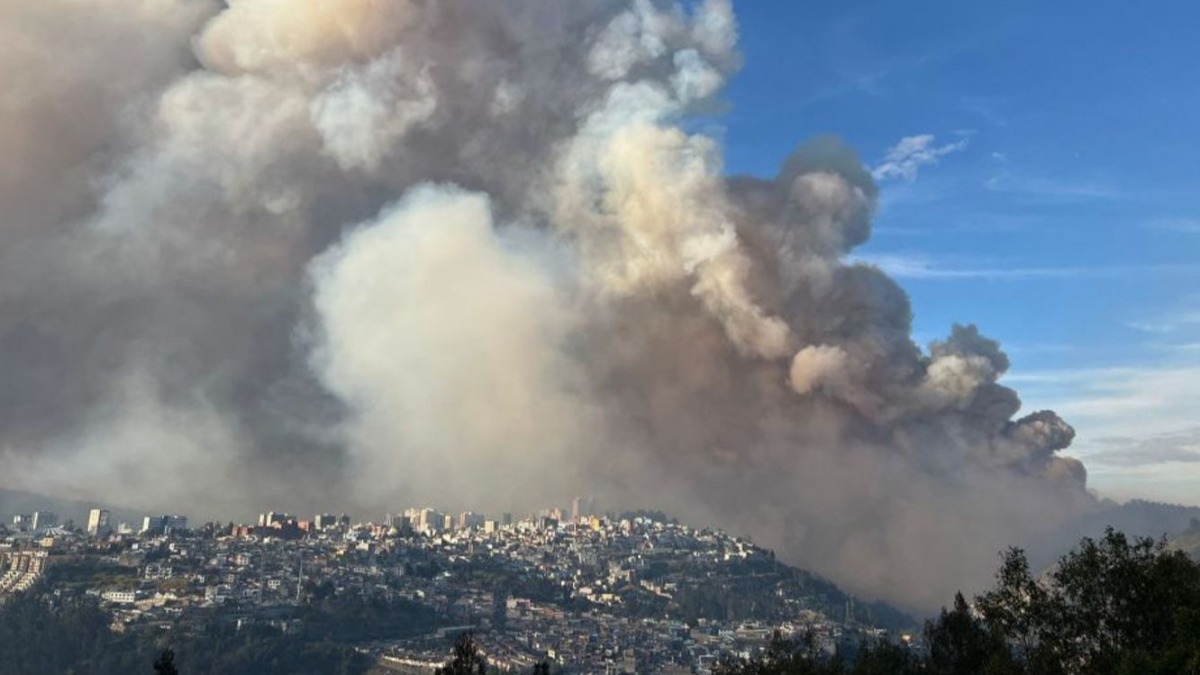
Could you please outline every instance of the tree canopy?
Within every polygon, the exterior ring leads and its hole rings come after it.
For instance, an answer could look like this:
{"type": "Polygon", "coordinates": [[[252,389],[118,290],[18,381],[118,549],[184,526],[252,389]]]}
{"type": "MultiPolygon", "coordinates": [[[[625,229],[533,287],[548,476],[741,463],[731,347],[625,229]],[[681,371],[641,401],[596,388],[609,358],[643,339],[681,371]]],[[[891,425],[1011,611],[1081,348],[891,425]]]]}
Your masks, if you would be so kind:
{"type": "Polygon", "coordinates": [[[1200,675],[1200,565],[1180,551],[1168,550],[1165,543],[1143,538],[1132,540],[1110,528],[1100,540],[1086,538],[1042,577],[1033,575],[1024,551],[1014,548],[1004,552],[994,588],[976,598],[973,607],[959,592],[951,606],[925,625],[925,649],[914,650],[895,644],[864,645],[852,662],[822,655],[803,642],[776,641],[760,656],[723,665],[723,673],[745,675],[873,674],[990,675],[1200,675]]]}
{"type": "Polygon", "coordinates": [[[435,671],[437,675],[486,675],[487,669],[487,662],[471,633],[464,633],[459,636],[454,645],[452,659],[446,664],[435,671]]]}

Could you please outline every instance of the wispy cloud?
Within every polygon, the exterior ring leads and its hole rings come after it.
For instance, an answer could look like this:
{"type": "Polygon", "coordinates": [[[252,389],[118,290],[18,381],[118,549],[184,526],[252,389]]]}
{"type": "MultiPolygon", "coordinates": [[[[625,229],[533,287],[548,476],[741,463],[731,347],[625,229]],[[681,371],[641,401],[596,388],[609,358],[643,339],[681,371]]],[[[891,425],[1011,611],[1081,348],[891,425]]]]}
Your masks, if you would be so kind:
{"type": "Polygon", "coordinates": [[[975,115],[991,126],[1002,127],[1007,126],[1007,121],[1001,110],[1007,102],[1005,99],[992,97],[972,96],[965,96],[958,101],[958,108],[964,112],[975,115]]]}
{"type": "Polygon", "coordinates": [[[1127,193],[1103,182],[1075,181],[1022,174],[1005,168],[987,179],[984,183],[984,187],[991,192],[1005,195],[1014,198],[1042,203],[1069,203],[1085,201],[1114,201],[1128,198],[1127,193]]]}
{"type": "Polygon", "coordinates": [[[1200,327],[1200,310],[1190,312],[1182,312],[1175,315],[1159,317],[1155,319],[1130,321],[1124,324],[1128,327],[1146,333],[1157,335],[1170,335],[1185,331],[1189,329],[1200,327]]]}
{"type": "Polygon", "coordinates": [[[1068,277],[1078,274],[1079,270],[1067,268],[1033,267],[1026,268],[1010,267],[987,267],[969,264],[953,265],[920,255],[910,254],[866,254],[853,257],[853,261],[878,267],[894,278],[901,279],[930,280],[995,279],[1026,279],[1060,277],[1068,277]]]}
{"type": "Polygon", "coordinates": [[[1156,219],[1144,222],[1142,226],[1149,229],[1162,230],[1190,234],[1200,234],[1200,218],[1164,218],[1162,219],[1156,219]]]}
{"type": "Polygon", "coordinates": [[[878,267],[894,278],[901,279],[937,281],[972,280],[1004,280],[1015,281],[1045,279],[1081,279],[1108,278],[1134,275],[1141,276],[1185,276],[1200,275],[1200,264],[1119,265],[1086,267],[1054,266],[1027,266],[999,264],[995,262],[981,263],[977,261],[942,261],[918,254],[888,253],[884,254],[866,254],[854,256],[850,261],[878,267]]]}
{"type": "Polygon", "coordinates": [[[834,65],[832,69],[836,75],[837,81],[825,87],[816,89],[805,97],[791,104],[797,108],[804,108],[838,99],[847,95],[854,94],[878,98],[886,95],[885,82],[901,75],[908,75],[935,62],[952,56],[961,51],[962,47],[952,46],[934,52],[905,56],[897,56],[876,61],[866,65],[856,63],[852,65],[834,65]]]}
{"type": "Polygon", "coordinates": [[[1104,494],[1126,498],[1144,496],[1197,504],[1196,485],[1200,485],[1200,430],[1197,426],[1196,404],[1200,399],[1200,365],[1194,357],[1179,356],[1171,362],[1155,365],[1020,372],[1006,376],[1004,382],[1018,387],[1028,410],[1048,408],[1058,411],[1079,433],[1069,453],[1083,458],[1089,470],[1090,484],[1104,494]]]}
{"type": "MultiPolygon", "coordinates": [[[[1149,438],[1154,435],[1173,434],[1196,428],[1196,402],[1200,400],[1200,364],[1193,359],[1181,358],[1172,363],[1149,366],[1126,366],[1009,373],[1005,378],[1006,383],[1020,386],[1027,402],[1036,408],[1048,407],[1057,410],[1078,426],[1085,445],[1106,438],[1149,438]]],[[[1091,447],[1100,452],[1104,447],[1091,447]]]]}
{"type": "Polygon", "coordinates": [[[968,138],[964,136],[957,141],[935,146],[935,136],[931,134],[921,134],[903,138],[888,150],[882,162],[871,170],[872,174],[876,180],[902,179],[910,183],[915,181],[921,168],[938,163],[943,156],[964,150],[968,144],[968,138]]]}
{"type": "Polygon", "coordinates": [[[1116,467],[1134,467],[1173,463],[1200,463],[1200,427],[1177,432],[1160,434],[1141,439],[1126,437],[1109,437],[1097,439],[1094,444],[1106,449],[1088,455],[1088,462],[1116,467]]]}
{"type": "Polygon", "coordinates": [[[1007,342],[1003,345],[1005,351],[1010,354],[1030,355],[1037,354],[1053,354],[1057,355],[1078,353],[1088,351],[1095,351],[1095,347],[1076,344],[1048,343],[1037,343],[1027,344],[1007,342]]]}
{"type": "Polygon", "coordinates": [[[1170,309],[1150,314],[1124,322],[1125,326],[1137,331],[1165,338],[1187,339],[1200,333],[1200,296],[1193,296],[1183,299],[1170,309]]]}

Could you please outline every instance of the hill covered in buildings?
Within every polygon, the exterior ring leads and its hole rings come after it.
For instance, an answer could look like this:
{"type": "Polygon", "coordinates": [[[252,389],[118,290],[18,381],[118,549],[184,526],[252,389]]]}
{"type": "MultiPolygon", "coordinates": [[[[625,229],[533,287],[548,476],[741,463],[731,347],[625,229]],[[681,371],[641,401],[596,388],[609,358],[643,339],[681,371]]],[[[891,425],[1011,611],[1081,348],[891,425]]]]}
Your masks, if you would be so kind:
{"type": "Polygon", "coordinates": [[[627,517],[532,517],[505,524],[468,518],[435,517],[425,509],[419,519],[389,517],[383,525],[270,514],[254,526],[208,524],[192,529],[91,536],[58,528],[51,534],[11,533],[0,540],[0,558],[25,591],[8,593],[0,615],[0,632],[21,642],[0,673],[65,672],[122,673],[168,646],[175,650],[182,673],[360,673],[371,664],[440,664],[458,632],[473,631],[487,647],[492,664],[523,671],[546,658],[575,672],[604,672],[609,667],[639,672],[710,666],[724,655],[764,645],[774,631],[812,632],[832,649],[890,629],[912,628],[918,621],[887,605],[854,599],[823,578],[779,562],[770,551],[718,530],[691,527],[650,514],[627,517]],[[69,649],[54,649],[53,644],[80,634],[69,649]],[[304,670],[295,655],[326,670],[304,670]]]}

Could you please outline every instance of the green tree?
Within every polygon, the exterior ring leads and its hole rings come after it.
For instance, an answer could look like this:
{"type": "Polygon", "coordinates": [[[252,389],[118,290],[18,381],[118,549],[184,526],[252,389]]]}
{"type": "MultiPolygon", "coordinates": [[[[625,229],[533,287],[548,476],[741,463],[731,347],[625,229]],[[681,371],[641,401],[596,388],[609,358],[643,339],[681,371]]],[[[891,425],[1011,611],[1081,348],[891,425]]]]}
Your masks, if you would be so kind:
{"type": "Polygon", "coordinates": [[[1004,635],[975,616],[961,593],[956,593],[953,608],[949,610],[943,609],[937,621],[927,623],[925,633],[929,651],[928,671],[936,675],[996,675],[1019,672],[1013,660],[1004,635]]]}
{"type": "Polygon", "coordinates": [[[855,657],[853,663],[848,672],[852,675],[916,675],[923,672],[923,664],[921,659],[909,649],[903,646],[888,642],[882,642],[874,645],[862,645],[855,657]]]}
{"type": "Polygon", "coordinates": [[[993,589],[978,597],[973,611],[961,593],[955,595],[953,606],[925,625],[927,652],[922,659],[896,645],[882,644],[862,647],[848,669],[835,659],[824,661],[810,643],[775,640],[765,653],[748,660],[734,660],[722,664],[721,672],[742,675],[800,675],[838,673],[857,675],[904,675],[924,673],[931,675],[1200,675],[1200,563],[1151,539],[1130,539],[1110,528],[1100,540],[1083,539],[1077,548],[1062,557],[1050,573],[1035,578],[1023,551],[1014,548],[1005,552],[993,589]]]}
{"type": "Polygon", "coordinates": [[[455,642],[452,659],[444,666],[436,670],[437,675],[485,675],[487,671],[486,660],[471,633],[462,633],[455,642]]]}
{"type": "Polygon", "coordinates": [[[166,648],[155,661],[153,666],[156,675],[180,675],[175,665],[175,655],[173,649],[166,648]]]}
{"type": "Polygon", "coordinates": [[[1009,639],[1026,672],[1035,675],[1082,673],[1090,675],[1120,675],[1126,673],[1200,673],[1200,632],[1196,623],[1200,605],[1200,566],[1181,552],[1167,550],[1164,543],[1145,538],[1132,540],[1110,528],[1100,540],[1084,538],[1076,549],[1062,557],[1043,581],[1033,578],[1023,551],[1009,549],[997,576],[997,587],[979,597],[978,606],[985,621],[1009,639]]]}
{"type": "Polygon", "coordinates": [[[1043,641],[1046,629],[1052,622],[1048,591],[1033,577],[1024,551],[1018,548],[1010,548],[1004,553],[1001,566],[996,575],[997,587],[977,598],[976,606],[991,626],[998,630],[1012,643],[1018,658],[1026,659],[1036,651],[1036,647],[1043,641]]]}

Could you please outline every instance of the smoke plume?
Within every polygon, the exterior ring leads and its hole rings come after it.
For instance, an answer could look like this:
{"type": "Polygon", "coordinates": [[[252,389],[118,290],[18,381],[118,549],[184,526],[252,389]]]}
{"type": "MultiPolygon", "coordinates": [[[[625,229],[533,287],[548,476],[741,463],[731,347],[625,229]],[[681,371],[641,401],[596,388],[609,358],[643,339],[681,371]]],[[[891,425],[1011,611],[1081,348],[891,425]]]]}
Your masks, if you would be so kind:
{"type": "Polygon", "coordinates": [[[854,151],[827,137],[801,144],[773,178],[727,177],[718,140],[689,130],[688,116],[716,111],[722,86],[739,66],[736,24],[729,0],[672,4],[664,0],[227,0],[7,0],[0,9],[0,204],[0,482],[228,518],[266,508],[383,510],[427,502],[465,509],[520,510],[596,493],[610,506],[656,506],[744,533],[855,591],[924,609],[987,578],[998,549],[1090,508],[1082,464],[1060,456],[1074,432],[1051,411],[1016,419],[1018,395],[997,382],[1010,364],[998,345],[967,325],[924,349],[912,342],[908,296],[879,269],[846,259],[868,237],[878,189],[854,151]]]}

